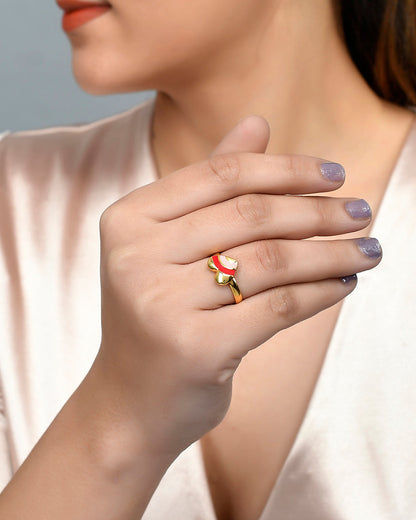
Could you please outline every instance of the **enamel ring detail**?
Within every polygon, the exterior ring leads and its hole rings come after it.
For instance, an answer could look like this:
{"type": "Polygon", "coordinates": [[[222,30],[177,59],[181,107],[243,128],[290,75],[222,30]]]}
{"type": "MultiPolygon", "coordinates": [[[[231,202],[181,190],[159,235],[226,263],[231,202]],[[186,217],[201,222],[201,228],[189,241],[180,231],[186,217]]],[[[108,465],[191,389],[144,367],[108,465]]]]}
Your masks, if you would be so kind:
{"type": "Polygon", "coordinates": [[[239,288],[234,276],[237,269],[238,261],[218,253],[211,256],[208,260],[208,268],[216,273],[215,280],[219,285],[227,285],[230,287],[236,303],[240,303],[243,299],[239,288]]]}

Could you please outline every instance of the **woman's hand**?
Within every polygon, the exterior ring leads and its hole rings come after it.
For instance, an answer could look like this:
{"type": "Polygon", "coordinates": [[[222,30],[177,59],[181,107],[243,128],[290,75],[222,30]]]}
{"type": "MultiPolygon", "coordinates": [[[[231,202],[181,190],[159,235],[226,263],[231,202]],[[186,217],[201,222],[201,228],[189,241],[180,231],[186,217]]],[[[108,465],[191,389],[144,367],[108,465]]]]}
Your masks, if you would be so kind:
{"type": "Polygon", "coordinates": [[[263,155],[268,139],[268,126],[262,119],[253,117],[242,122],[224,139],[210,160],[185,168],[123,197],[104,212],[101,219],[102,340],[99,352],[89,373],[75,391],[0,496],[0,517],[12,520],[129,519],[140,518],[167,468],[181,451],[221,421],[230,404],[232,377],[244,354],[260,345],[275,333],[339,301],[355,288],[355,282],[342,283],[339,278],[377,265],[380,251],[374,239],[362,244],[351,240],[301,240],[316,235],[335,235],[363,229],[371,218],[352,218],[345,207],[345,199],[286,196],[335,190],[343,181],[326,180],[320,170],[320,158],[263,155]],[[207,259],[218,251],[239,260],[236,276],[244,301],[235,305],[230,288],[215,284],[215,274],[207,267],[207,259]]]}
{"type": "Polygon", "coordinates": [[[229,407],[233,375],[243,356],[278,332],[338,302],[354,289],[356,281],[344,282],[339,278],[376,266],[378,242],[370,240],[373,256],[364,253],[354,240],[302,240],[310,237],[337,235],[359,230],[370,224],[371,210],[353,218],[344,205],[352,199],[299,195],[336,190],[344,180],[328,180],[320,170],[321,159],[304,156],[264,155],[268,139],[268,126],[262,118],[250,117],[239,124],[222,142],[209,160],[192,165],[130,193],[107,208],[101,218],[102,343],[95,365],[113,394],[118,394],[119,412],[143,430],[151,447],[177,454],[221,421],[229,407]],[[207,259],[216,251],[238,260],[236,276],[244,301],[235,305],[230,288],[214,283],[215,274],[207,267],[207,259]]]}

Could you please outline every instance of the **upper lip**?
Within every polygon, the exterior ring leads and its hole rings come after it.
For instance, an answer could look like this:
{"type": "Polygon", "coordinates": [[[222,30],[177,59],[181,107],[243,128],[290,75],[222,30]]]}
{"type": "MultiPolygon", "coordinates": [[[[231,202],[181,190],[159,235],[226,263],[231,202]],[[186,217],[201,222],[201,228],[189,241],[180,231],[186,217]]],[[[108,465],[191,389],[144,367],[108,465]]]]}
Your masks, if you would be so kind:
{"type": "Polygon", "coordinates": [[[70,12],[79,9],[87,7],[102,6],[110,6],[109,2],[98,0],[90,0],[86,1],[82,0],[56,0],[57,5],[66,12],[70,12]]]}

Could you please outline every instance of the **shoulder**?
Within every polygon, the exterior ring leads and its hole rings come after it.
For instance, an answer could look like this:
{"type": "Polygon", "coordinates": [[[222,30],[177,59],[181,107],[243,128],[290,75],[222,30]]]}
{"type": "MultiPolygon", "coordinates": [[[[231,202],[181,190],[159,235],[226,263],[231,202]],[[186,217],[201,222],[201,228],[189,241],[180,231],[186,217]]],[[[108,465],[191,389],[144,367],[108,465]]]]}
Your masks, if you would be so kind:
{"type": "Polygon", "coordinates": [[[118,157],[132,147],[138,150],[147,145],[151,117],[153,112],[154,100],[150,99],[137,106],[123,112],[86,124],[49,127],[48,128],[14,132],[6,131],[0,133],[0,173],[3,179],[7,173],[26,172],[31,175],[44,174],[51,167],[57,168],[62,173],[68,173],[75,168],[82,166],[89,170],[106,165],[110,166],[116,162],[118,157]]]}
{"type": "Polygon", "coordinates": [[[154,99],[148,99],[137,106],[116,114],[88,123],[48,127],[39,129],[18,131],[12,132],[8,130],[0,132],[0,141],[6,141],[8,146],[12,146],[17,143],[38,144],[45,142],[51,143],[58,142],[65,145],[66,143],[77,142],[96,134],[104,135],[103,134],[134,127],[139,133],[145,130],[153,111],[154,103],[154,99]]]}

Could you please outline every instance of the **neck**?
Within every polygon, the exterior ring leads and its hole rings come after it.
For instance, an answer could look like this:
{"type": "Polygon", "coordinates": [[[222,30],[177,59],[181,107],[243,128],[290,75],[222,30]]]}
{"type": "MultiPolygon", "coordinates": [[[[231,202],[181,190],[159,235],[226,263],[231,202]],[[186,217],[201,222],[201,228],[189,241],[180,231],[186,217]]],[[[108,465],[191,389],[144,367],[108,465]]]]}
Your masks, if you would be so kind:
{"type": "Polygon", "coordinates": [[[237,121],[249,114],[259,114],[267,119],[271,128],[271,138],[267,153],[295,153],[315,156],[343,163],[347,167],[357,167],[351,153],[360,158],[361,166],[374,159],[375,149],[393,138],[399,149],[410,123],[404,125],[403,110],[380,99],[368,86],[353,63],[337,30],[331,2],[282,2],[266,25],[248,40],[236,42],[235,49],[228,48],[212,67],[208,60],[199,74],[187,75],[186,84],[175,83],[157,94],[153,124],[153,149],[160,176],[189,164],[206,158],[222,137],[237,121]]]}

